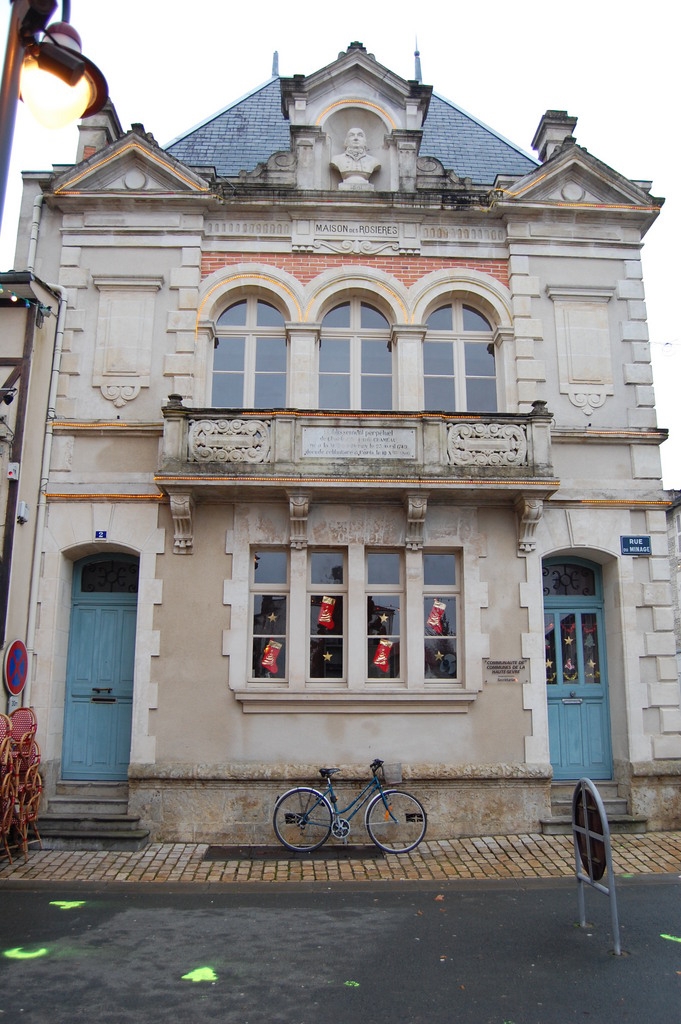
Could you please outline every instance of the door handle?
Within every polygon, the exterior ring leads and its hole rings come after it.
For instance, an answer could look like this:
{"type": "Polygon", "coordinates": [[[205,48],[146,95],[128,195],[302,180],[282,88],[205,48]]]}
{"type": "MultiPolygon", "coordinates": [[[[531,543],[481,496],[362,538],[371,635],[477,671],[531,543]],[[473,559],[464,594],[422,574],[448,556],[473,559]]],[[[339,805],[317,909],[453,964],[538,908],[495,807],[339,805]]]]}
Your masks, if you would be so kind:
{"type": "Polygon", "coordinates": [[[583,703],[583,699],[579,698],[564,698],[561,702],[565,705],[580,705],[583,703]]]}

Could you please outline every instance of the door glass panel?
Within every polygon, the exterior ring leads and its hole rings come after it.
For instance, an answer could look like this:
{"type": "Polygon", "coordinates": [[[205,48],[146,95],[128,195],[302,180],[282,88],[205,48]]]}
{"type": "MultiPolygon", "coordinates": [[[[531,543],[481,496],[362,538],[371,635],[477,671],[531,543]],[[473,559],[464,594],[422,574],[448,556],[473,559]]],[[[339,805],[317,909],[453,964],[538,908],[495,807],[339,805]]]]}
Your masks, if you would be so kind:
{"type": "Polygon", "coordinates": [[[555,620],[552,614],[546,613],[544,618],[545,624],[545,650],[546,682],[550,685],[555,685],[557,681],[556,647],[555,640],[555,620]]]}
{"type": "Polygon", "coordinates": [[[81,593],[138,593],[138,563],[115,560],[99,560],[84,564],[81,575],[81,593]]]}
{"type": "Polygon", "coordinates": [[[594,685],[600,685],[601,679],[598,637],[597,630],[597,616],[593,613],[584,613],[581,617],[581,622],[584,674],[584,683],[594,685]]]}
{"type": "Polygon", "coordinates": [[[577,654],[575,633],[576,629],[576,618],[574,613],[569,613],[560,616],[561,657],[563,682],[567,683],[576,681],[578,677],[577,654]]]}

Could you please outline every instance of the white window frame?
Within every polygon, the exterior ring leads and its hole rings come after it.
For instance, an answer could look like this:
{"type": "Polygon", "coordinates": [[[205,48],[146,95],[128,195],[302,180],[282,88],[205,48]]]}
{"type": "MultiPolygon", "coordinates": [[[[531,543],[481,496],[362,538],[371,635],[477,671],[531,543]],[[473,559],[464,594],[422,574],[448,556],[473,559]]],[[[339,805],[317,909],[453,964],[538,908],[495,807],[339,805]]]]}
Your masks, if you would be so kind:
{"type": "MultiPolygon", "coordinates": [[[[284,397],[281,407],[285,407],[288,402],[289,380],[289,349],[283,315],[274,303],[256,295],[238,298],[226,306],[222,315],[232,308],[242,303],[246,304],[246,325],[220,326],[218,317],[215,327],[215,350],[222,343],[229,344],[230,339],[244,339],[244,363],[242,381],[242,402],[236,404],[234,408],[259,409],[280,408],[278,403],[256,404],[256,379],[263,371],[257,369],[257,343],[259,339],[282,339],[286,347],[286,363],[284,371],[275,371],[278,375],[284,377],[284,397]],[[282,318],[281,324],[276,326],[259,326],[257,322],[259,303],[273,308],[282,318]]],[[[232,374],[228,371],[216,369],[214,359],[210,377],[211,389],[211,406],[224,407],[215,403],[212,396],[215,378],[221,376],[237,376],[236,372],[232,374]]]]}
{"type": "Polygon", "coordinates": [[[452,313],[452,329],[442,329],[426,328],[423,345],[424,410],[429,411],[441,411],[446,413],[463,412],[499,412],[498,377],[495,366],[495,375],[466,374],[466,343],[483,345],[487,348],[494,342],[494,328],[488,317],[469,303],[457,298],[453,298],[439,304],[429,315],[428,319],[440,309],[449,308],[452,313]],[[426,373],[425,346],[430,344],[447,345],[451,347],[453,354],[453,375],[426,373]],[[448,380],[452,381],[453,408],[439,409],[429,409],[426,400],[426,383],[428,379],[448,380]],[[495,407],[491,409],[468,408],[468,381],[479,379],[494,381],[495,407]],[[489,325],[489,330],[477,331],[464,329],[464,309],[470,310],[485,320],[489,325]]]}
{"type": "Polygon", "coordinates": [[[390,350],[390,407],[386,409],[372,405],[362,406],[362,385],[364,380],[373,376],[385,378],[388,374],[374,374],[364,371],[362,365],[362,340],[380,343],[384,342],[388,350],[391,346],[391,329],[386,317],[377,306],[360,297],[353,297],[335,304],[326,315],[341,306],[350,305],[349,315],[350,326],[346,328],[334,327],[324,328],[322,319],[318,372],[318,409],[344,409],[356,411],[391,411],[395,409],[396,395],[395,390],[396,378],[393,354],[390,350]],[[324,340],[343,340],[349,343],[349,365],[347,373],[340,371],[322,371],[324,340]],[[337,375],[348,376],[350,385],[348,404],[321,404],[321,381],[324,376],[337,375]],[[366,328],[361,326],[361,311],[363,306],[372,309],[387,321],[385,327],[377,328],[366,328]]]}

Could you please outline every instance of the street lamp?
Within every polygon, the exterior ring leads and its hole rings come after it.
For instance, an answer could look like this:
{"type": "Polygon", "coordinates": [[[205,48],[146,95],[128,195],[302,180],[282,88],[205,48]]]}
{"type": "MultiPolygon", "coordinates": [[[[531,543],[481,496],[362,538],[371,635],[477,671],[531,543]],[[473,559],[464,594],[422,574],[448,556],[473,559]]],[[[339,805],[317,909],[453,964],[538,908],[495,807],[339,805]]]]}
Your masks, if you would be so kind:
{"type": "Polygon", "coordinates": [[[0,227],[2,219],[16,114],[16,105],[20,95],[42,125],[52,128],[62,127],[74,120],[97,113],[108,99],[107,84],[99,69],[80,52],[80,38],[69,23],[70,0],[62,0],[62,22],[46,27],[49,19],[57,6],[57,0],[9,0],[12,8],[0,92],[0,227]]]}

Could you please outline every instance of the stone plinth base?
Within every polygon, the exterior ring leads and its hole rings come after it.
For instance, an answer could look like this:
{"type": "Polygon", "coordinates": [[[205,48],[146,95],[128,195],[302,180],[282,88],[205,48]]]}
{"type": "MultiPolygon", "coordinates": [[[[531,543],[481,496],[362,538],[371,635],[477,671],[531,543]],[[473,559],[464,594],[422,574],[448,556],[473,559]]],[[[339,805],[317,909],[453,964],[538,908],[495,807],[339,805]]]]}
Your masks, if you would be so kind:
{"type": "MultiPolygon", "coordinates": [[[[272,815],[276,799],[289,788],[302,783],[322,788],[316,768],[305,766],[160,766],[131,765],[129,781],[129,813],[140,818],[143,825],[150,830],[152,842],[205,842],[211,844],[265,844],[273,842],[272,815]]],[[[421,799],[428,816],[428,839],[444,839],[461,836],[514,834],[539,831],[539,820],[550,813],[550,769],[546,766],[478,766],[474,767],[403,766],[401,787],[421,799]]],[[[334,781],[341,807],[345,806],[359,791],[369,774],[354,767],[344,768],[334,781]]],[[[365,839],[362,810],[352,819],[352,841],[365,839]]]]}

